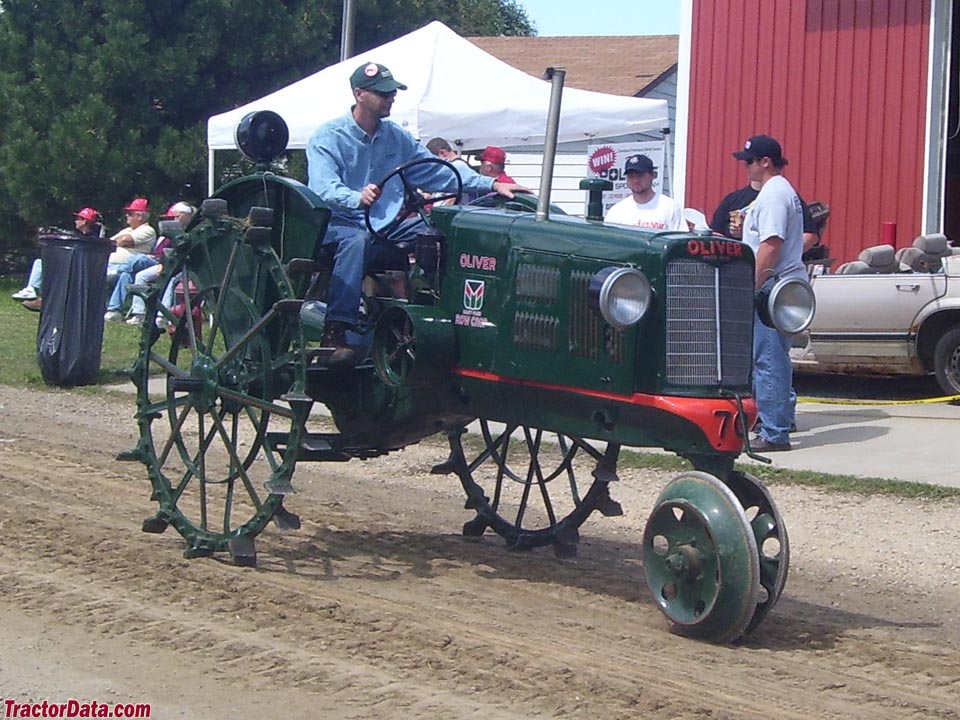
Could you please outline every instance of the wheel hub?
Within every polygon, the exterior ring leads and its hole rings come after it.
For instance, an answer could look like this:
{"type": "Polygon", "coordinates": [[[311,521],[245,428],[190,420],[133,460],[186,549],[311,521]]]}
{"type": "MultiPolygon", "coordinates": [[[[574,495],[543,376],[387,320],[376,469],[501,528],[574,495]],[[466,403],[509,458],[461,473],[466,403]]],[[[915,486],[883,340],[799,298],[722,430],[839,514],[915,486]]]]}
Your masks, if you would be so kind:
{"type": "Polygon", "coordinates": [[[703,560],[702,556],[696,548],[691,545],[683,545],[676,548],[676,551],[667,556],[664,561],[667,568],[677,579],[684,580],[697,578],[702,573],[703,565],[703,560]]]}

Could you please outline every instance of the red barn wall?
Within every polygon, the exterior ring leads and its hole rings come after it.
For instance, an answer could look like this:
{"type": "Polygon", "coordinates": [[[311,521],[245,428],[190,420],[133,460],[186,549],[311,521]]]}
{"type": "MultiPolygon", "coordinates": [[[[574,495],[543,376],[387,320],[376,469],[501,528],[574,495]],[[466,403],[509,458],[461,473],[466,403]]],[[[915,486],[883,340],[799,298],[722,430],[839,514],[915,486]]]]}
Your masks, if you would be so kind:
{"type": "Polygon", "coordinates": [[[709,216],[726,193],[745,184],[744,168],[730,156],[750,134],[768,133],[780,140],[789,163],[785,173],[805,200],[829,203],[832,212],[823,239],[838,262],[855,259],[862,248],[880,243],[883,221],[897,222],[896,247],[908,246],[921,229],[930,0],[695,0],[693,4],[691,74],[685,205],[705,208],[709,216]]]}

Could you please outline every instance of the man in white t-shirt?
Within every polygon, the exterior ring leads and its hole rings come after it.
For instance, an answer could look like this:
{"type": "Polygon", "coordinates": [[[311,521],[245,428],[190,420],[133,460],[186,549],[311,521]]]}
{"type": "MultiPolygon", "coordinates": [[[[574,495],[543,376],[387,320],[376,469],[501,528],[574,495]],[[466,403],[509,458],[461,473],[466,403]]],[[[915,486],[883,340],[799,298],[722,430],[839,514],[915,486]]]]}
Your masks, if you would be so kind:
{"type": "Polygon", "coordinates": [[[688,226],[682,216],[682,209],[677,202],[653,189],[653,184],[658,175],[653,162],[647,155],[638,154],[628,157],[625,163],[624,170],[632,195],[621,200],[611,207],[606,216],[605,222],[632,226],[655,231],[688,231],[688,226]]]}
{"type": "MultiPolygon", "coordinates": [[[[782,172],[788,161],[783,157],[780,144],[772,137],[761,135],[748,138],[743,149],[732,154],[744,163],[748,180],[759,185],[759,193],[748,211],[743,224],[743,242],[753,249],[756,258],[755,289],[781,278],[807,278],[807,273],[801,257],[803,252],[803,212],[801,200],[782,172]]],[[[792,368],[789,354],[791,338],[764,324],[755,312],[754,325],[754,394],[759,413],[760,429],[757,439],[751,442],[752,450],[766,452],[790,450],[789,433],[794,420],[796,397],[792,387],[792,368]]]]}

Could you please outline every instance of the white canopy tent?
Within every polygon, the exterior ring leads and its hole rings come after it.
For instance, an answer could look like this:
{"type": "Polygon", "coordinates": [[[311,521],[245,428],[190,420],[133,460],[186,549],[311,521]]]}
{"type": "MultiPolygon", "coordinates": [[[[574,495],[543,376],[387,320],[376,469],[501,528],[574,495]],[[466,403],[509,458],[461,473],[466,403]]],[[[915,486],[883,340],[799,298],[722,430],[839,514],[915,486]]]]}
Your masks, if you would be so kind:
{"type": "MultiPolygon", "coordinates": [[[[331,66],[264,97],[208,120],[209,180],[213,184],[214,151],[236,148],[234,129],[245,115],[256,110],[272,110],[282,116],[290,129],[289,148],[303,149],[319,125],[346,112],[353,103],[348,77],[363,62],[377,62],[390,68],[396,78],[410,89],[399,92],[390,117],[424,142],[439,135],[463,150],[475,150],[491,144],[506,147],[544,144],[551,83],[524,73],[490,55],[437,21],[381,46],[331,66]]],[[[558,142],[583,141],[663,129],[668,123],[667,102],[564,88],[558,142]]]]}

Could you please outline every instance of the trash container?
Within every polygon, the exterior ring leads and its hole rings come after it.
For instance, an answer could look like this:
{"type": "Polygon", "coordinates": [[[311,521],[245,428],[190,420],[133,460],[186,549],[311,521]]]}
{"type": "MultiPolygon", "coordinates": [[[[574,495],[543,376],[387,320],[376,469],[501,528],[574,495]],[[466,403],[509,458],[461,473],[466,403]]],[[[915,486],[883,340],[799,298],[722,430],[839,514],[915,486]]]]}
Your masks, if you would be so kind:
{"type": "Polygon", "coordinates": [[[43,299],[37,337],[37,357],[44,381],[49,384],[67,387],[92,383],[97,378],[100,368],[104,320],[107,264],[113,245],[103,240],[67,231],[47,228],[38,234],[43,270],[43,299]]]}

